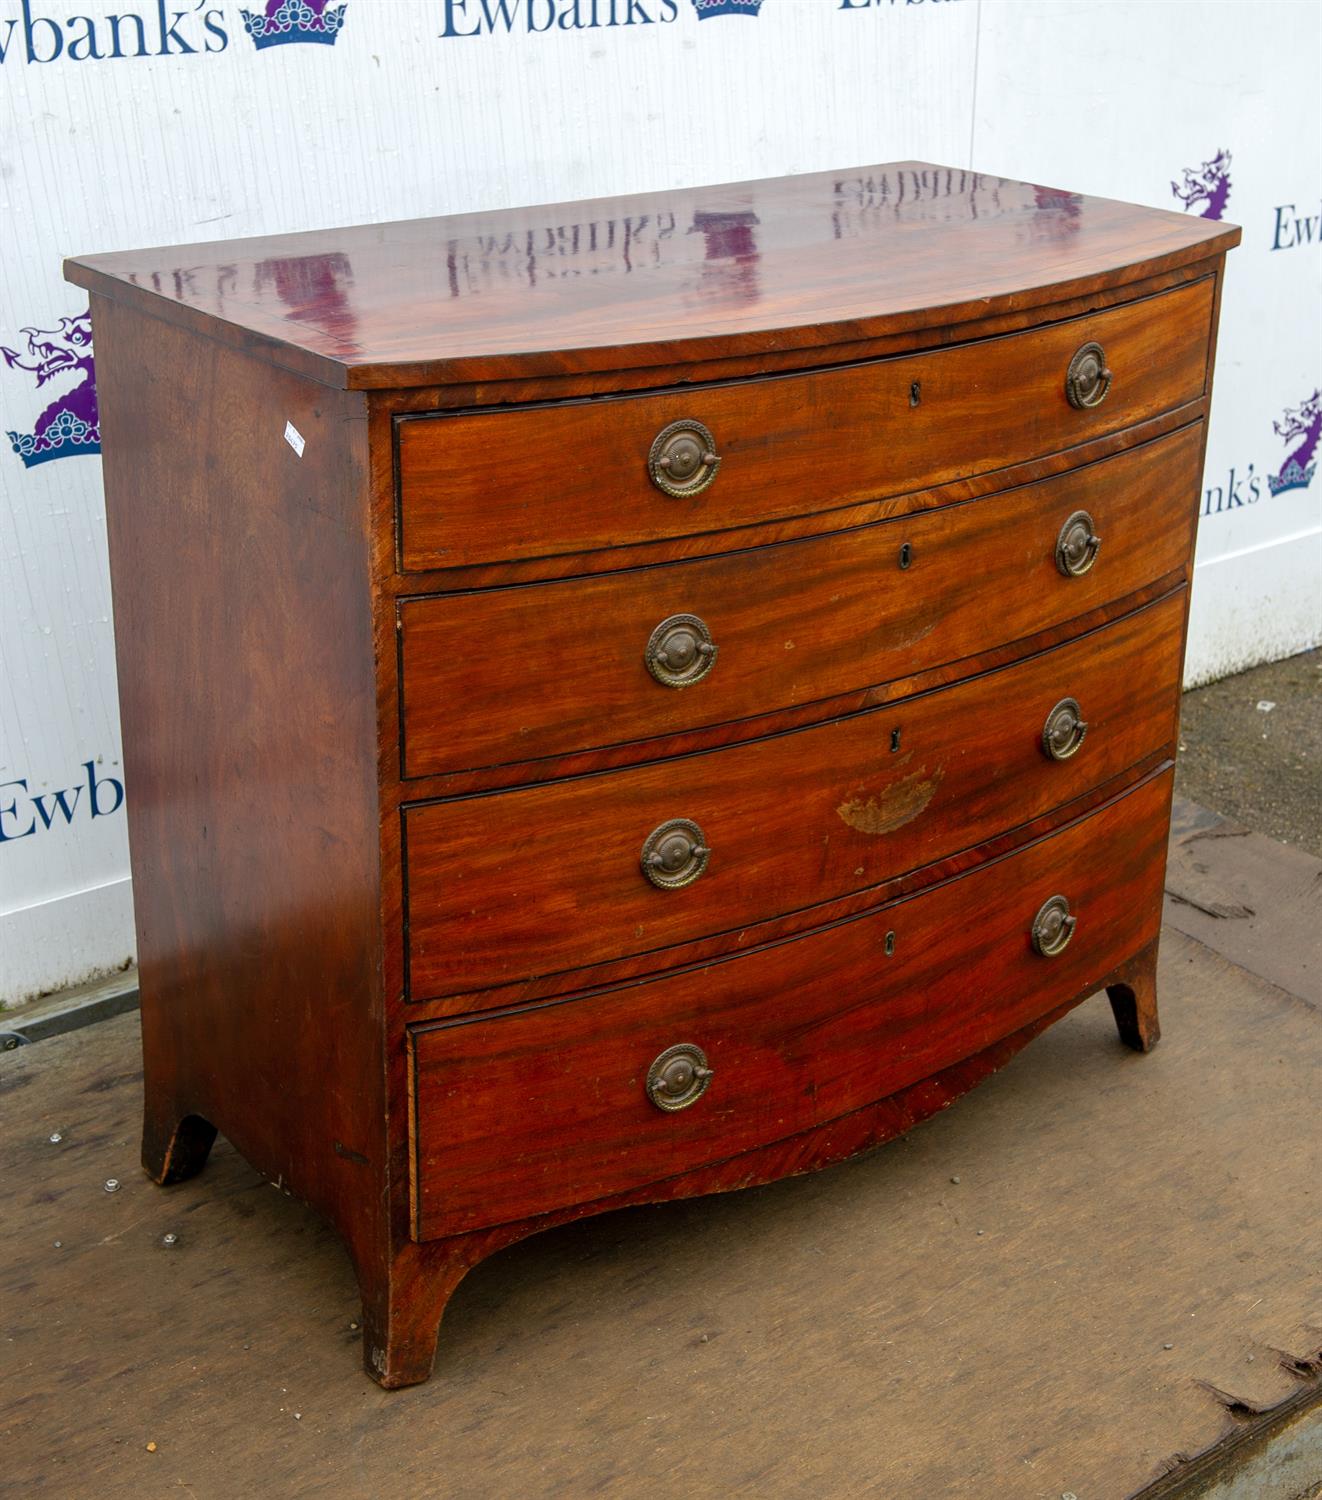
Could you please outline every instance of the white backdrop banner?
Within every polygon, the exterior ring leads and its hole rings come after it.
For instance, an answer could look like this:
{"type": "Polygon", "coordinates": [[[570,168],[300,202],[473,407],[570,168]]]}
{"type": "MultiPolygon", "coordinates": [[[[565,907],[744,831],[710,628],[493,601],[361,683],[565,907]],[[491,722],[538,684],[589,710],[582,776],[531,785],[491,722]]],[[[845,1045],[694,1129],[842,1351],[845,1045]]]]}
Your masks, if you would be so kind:
{"type": "Polygon", "coordinates": [[[1316,5],[1094,0],[249,0],[0,0],[0,706],[0,1000],[12,1002],[126,963],[134,951],[122,774],[100,472],[94,354],[85,301],[60,278],[63,255],[395,219],[918,158],[1236,221],[1246,230],[1227,277],[1187,673],[1196,683],[1322,640],[1322,481],[1316,478],[1322,383],[1322,144],[1317,93],[1322,27],[1316,5]]]}

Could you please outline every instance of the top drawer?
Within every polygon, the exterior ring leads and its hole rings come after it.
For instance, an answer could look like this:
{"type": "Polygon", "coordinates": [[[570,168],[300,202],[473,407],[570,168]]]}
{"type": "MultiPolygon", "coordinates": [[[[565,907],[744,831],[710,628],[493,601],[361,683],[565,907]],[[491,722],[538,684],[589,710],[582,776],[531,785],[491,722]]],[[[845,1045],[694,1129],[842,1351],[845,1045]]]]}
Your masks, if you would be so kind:
{"type": "Polygon", "coordinates": [[[646,395],[398,418],[399,546],[405,571],[566,554],[723,530],[909,491],[1002,467],[1085,442],[1195,400],[1204,392],[1214,285],[1211,276],[1179,290],[1034,330],[940,350],[808,373],[646,395]],[[1066,386],[1073,359],[1090,343],[1099,346],[1111,380],[1089,382],[1098,367],[1085,356],[1072,403],[1066,386]],[[676,423],[695,425],[664,435],[676,423]]]}

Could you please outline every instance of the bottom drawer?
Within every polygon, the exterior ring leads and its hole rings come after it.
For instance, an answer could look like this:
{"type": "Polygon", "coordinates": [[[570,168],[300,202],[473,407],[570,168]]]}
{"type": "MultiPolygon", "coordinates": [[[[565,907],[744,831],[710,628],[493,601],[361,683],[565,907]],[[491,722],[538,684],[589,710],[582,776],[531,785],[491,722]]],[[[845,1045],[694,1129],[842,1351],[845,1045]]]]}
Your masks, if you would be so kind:
{"type": "MultiPolygon", "coordinates": [[[[1091,988],[1158,935],[1172,778],[1169,770],[1045,839],[929,890],[804,936],[637,984],[512,1012],[412,1027],[415,1232],[421,1240],[462,1233],[625,1192],[802,1132],[878,1100],[973,1054],[1091,988]],[[712,1076],[694,1082],[694,1102],[679,1109],[662,1108],[649,1093],[649,1068],[676,1043],[700,1049],[712,1076]],[[1039,953],[1031,930],[1041,907],[1062,895],[1075,922],[1059,952],[1039,953]]],[[[663,1105],[685,1098],[684,1054],[652,1088],[663,1105]]]]}

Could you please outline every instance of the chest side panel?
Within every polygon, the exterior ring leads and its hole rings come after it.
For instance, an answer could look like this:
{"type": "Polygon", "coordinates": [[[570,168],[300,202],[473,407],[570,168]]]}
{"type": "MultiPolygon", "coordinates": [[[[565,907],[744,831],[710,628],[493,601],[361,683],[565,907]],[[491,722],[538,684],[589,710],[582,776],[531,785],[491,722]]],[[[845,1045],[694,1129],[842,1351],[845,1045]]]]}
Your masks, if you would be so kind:
{"type": "Polygon", "coordinates": [[[376,710],[366,484],[366,424],[359,402],[100,298],[93,302],[146,1061],[151,1089],[149,1111],[197,1113],[221,1128],[262,1172],[286,1181],[339,1222],[360,1250],[384,1158],[376,710]],[[300,457],[284,438],[291,422],[305,444],[300,457]]]}

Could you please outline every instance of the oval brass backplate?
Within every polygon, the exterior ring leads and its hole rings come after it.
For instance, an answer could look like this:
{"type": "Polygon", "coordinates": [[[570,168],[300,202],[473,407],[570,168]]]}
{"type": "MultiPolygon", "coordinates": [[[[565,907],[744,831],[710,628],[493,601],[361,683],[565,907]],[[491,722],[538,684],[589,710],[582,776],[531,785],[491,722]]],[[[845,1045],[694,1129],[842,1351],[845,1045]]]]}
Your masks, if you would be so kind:
{"type": "Polygon", "coordinates": [[[1078,409],[1088,409],[1100,405],[1110,390],[1113,378],[1101,346],[1093,341],[1080,347],[1071,360],[1066,374],[1066,395],[1071,405],[1078,409]]]}
{"type": "Polygon", "coordinates": [[[1055,956],[1063,952],[1071,940],[1077,921],[1070,913],[1068,900],[1062,895],[1054,895],[1043,904],[1034,918],[1031,931],[1032,944],[1036,952],[1045,957],[1055,956]]]}
{"type": "Polygon", "coordinates": [[[1055,556],[1058,569],[1065,577],[1080,577],[1086,574],[1095,563],[1101,543],[1100,537],[1096,534],[1093,519],[1088,512],[1080,510],[1071,514],[1062,525],[1056,544],[1055,556]]]}
{"type": "Polygon", "coordinates": [[[1041,741],[1043,750],[1049,759],[1059,762],[1067,761],[1077,752],[1084,740],[1088,726],[1082,719],[1080,706],[1077,700],[1068,697],[1060,700],[1049,712],[1043,728],[1041,741]]]}
{"type": "Polygon", "coordinates": [[[648,880],[661,889],[677,889],[691,884],[698,879],[707,867],[711,851],[707,846],[701,829],[693,820],[676,818],[659,825],[647,838],[641,851],[641,867],[648,880]]]}
{"type": "Polygon", "coordinates": [[[715,441],[708,427],[694,419],[682,419],[668,425],[658,433],[651,446],[648,458],[648,471],[653,483],[666,494],[678,498],[693,496],[706,489],[716,477],[721,461],[715,450],[715,441]]]}
{"type": "Polygon", "coordinates": [[[645,650],[645,661],[648,671],[657,682],[667,687],[682,688],[695,684],[706,677],[715,663],[717,650],[708,627],[700,617],[687,614],[676,614],[661,622],[652,633],[645,650]]]}
{"type": "Polygon", "coordinates": [[[700,1098],[709,1085],[713,1072],[702,1049],[692,1044],[682,1043],[667,1048],[651,1063],[646,1080],[646,1091],[649,1099],[657,1108],[667,1112],[675,1112],[688,1108],[700,1098]]]}

